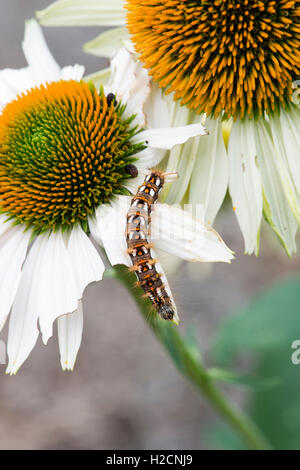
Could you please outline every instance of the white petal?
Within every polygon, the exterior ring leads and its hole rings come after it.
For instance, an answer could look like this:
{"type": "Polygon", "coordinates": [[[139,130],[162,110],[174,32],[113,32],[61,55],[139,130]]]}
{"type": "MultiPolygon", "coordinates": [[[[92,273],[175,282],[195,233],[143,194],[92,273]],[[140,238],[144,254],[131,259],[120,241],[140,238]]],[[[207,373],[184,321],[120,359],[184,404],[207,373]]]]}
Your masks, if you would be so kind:
{"type": "Polygon", "coordinates": [[[30,73],[30,68],[26,67],[18,70],[10,69],[5,69],[0,72],[0,102],[5,104],[13,99],[15,99],[17,95],[33,87],[34,86],[34,82],[30,73]]]}
{"type": "Polygon", "coordinates": [[[265,196],[264,201],[264,213],[267,220],[279,237],[289,255],[296,251],[295,236],[298,225],[289,206],[282,184],[275,157],[276,152],[274,145],[267,128],[265,121],[261,119],[257,121],[254,128],[258,153],[259,166],[262,175],[262,179],[265,196]]]}
{"type": "Polygon", "coordinates": [[[25,57],[29,65],[31,74],[35,85],[39,85],[43,83],[59,80],[61,76],[60,67],[54,59],[49,50],[41,29],[37,22],[33,19],[32,19],[25,22],[25,34],[23,44],[22,44],[25,57]]]}
{"type": "Polygon", "coordinates": [[[98,56],[106,57],[110,59],[119,48],[123,46],[123,42],[129,40],[129,35],[127,30],[125,27],[123,27],[110,29],[101,34],[94,39],[84,44],[83,48],[85,52],[98,56]]]}
{"type": "Polygon", "coordinates": [[[40,308],[39,323],[45,345],[52,334],[52,326],[55,319],[64,313],[76,311],[77,307],[78,301],[82,297],[84,289],[89,283],[101,280],[104,272],[104,265],[95,248],[87,236],[80,227],[75,227],[71,232],[66,241],[61,233],[51,234],[46,247],[47,254],[43,268],[45,275],[41,274],[40,285],[41,290],[44,291],[44,300],[40,308]]]}
{"type": "Polygon", "coordinates": [[[67,81],[69,80],[73,80],[80,81],[84,75],[85,67],[81,65],[76,64],[73,66],[67,66],[62,68],[61,73],[61,77],[62,79],[67,81]]]}
{"type": "Polygon", "coordinates": [[[295,186],[297,190],[298,194],[300,194],[300,161],[299,157],[300,149],[300,136],[299,132],[300,122],[300,110],[292,106],[288,111],[282,110],[278,119],[280,120],[281,133],[283,144],[285,148],[285,152],[290,170],[294,180],[295,186]]]}
{"type": "Polygon", "coordinates": [[[82,337],[83,325],[83,316],[82,303],[83,302],[79,301],[77,310],[73,313],[72,313],[59,317],[57,321],[58,333],[59,346],[61,366],[63,370],[73,370],[81,342],[82,337]]]}
{"type": "MultiPolygon", "coordinates": [[[[151,81],[149,85],[151,90],[146,101],[144,106],[144,110],[146,117],[147,127],[151,128],[155,128],[166,127],[166,128],[171,127],[171,122],[170,115],[166,98],[165,100],[162,94],[162,91],[155,82],[151,81]]],[[[183,124],[187,124],[184,121],[183,124]]]]}
{"type": "Polygon", "coordinates": [[[55,319],[67,312],[71,312],[76,310],[84,288],[88,283],[102,278],[104,266],[91,242],[81,228],[74,228],[66,240],[60,232],[40,234],[34,243],[24,264],[23,272],[12,310],[9,328],[8,347],[9,363],[7,373],[15,373],[28,356],[35,344],[38,335],[37,320],[39,320],[44,342],[52,335],[52,324],[55,319]]]}
{"type": "Polygon", "coordinates": [[[20,225],[12,227],[10,223],[5,221],[6,217],[2,215],[0,218],[0,318],[1,330],[3,326],[10,310],[18,288],[21,277],[21,270],[26,254],[31,234],[29,230],[24,233],[24,227],[20,225]]]}
{"type": "Polygon", "coordinates": [[[58,0],[43,10],[37,12],[37,17],[42,24],[50,26],[70,26],[79,25],[112,26],[120,26],[125,24],[125,16],[126,12],[123,6],[125,0],[58,0]]]}
{"type": "Polygon", "coordinates": [[[108,259],[112,265],[119,264],[131,265],[131,261],[129,256],[127,253],[127,248],[125,236],[126,222],[126,215],[132,198],[125,196],[119,196],[111,205],[102,205],[97,209],[95,218],[91,218],[89,221],[89,225],[93,238],[105,249],[108,259]]]}
{"type": "Polygon", "coordinates": [[[150,79],[147,71],[140,62],[136,62],[134,71],[135,81],[131,89],[127,100],[125,113],[129,116],[136,115],[135,119],[132,122],[132,126],[137,125],[144,126],[146,121],[146,117],[144,111],[144,105],[150,92],[150,79]]]}
{"type": "Polygon", "coordinates": [[[170,149],[176,145],[185,143],[189,139],[201,135],[207,135],[207,132],[201,123],[179,127],[171,128],[162,128],[150,129],[143,131],[135,136],[134,139],[137,141],[144,141],[149,147],[153,148],[166,149],[170,149]]]}
{"type": "Polygon", "coordinates": [[[134,85],[136,80],[135,73],[136,63],[133,59],[132,54],[125,48],[121,48],[111,60],[111,80],[108,85],[109,91],[113,93],[117,96],[119,100],[122,100],[124,104],[127,102],[130,92],[134,85]]]}
{"type": "Polygon", "coordinates": [[[196,218],[187,210],[184,211],[179,208],[165,204],[156,203],[152,212],[151,239],[157,247],[188,261],[219,262],[229,262],[233,259],[233,255],[221,238],[212,228],[205,225],[201,222],[200,218],[196,218]]]}
{"type": "MultiPolygon", "coordinates": [[[[109,260],[112,265],[121,264],[128,266],[133,265],[127,252],[127,248],[125,236],[126,222],[126,215],[130,205],[131,198],[125,196],[121,196],[110,206],[101,206],[96,212],[96,219],[89,221],[90,230],[93,236],[98,243],[104,247],[109,260]]],[[[156,265],[157,271],[162,274],[162,280],[165,285],[167,291],[172,300],[173,298],[169,285],[161,265],[157,261],[156,265]]],[[[175,314],[174,319],[177,324],[179,321],[176,306],[173,301],[173,306],[175,314]]],[[[152,259],[156,259],[156,256],[153,250],[151,250],[152,259]]]]}
{"type": "Polygon", "coordinates": [[[269,120],[272,136],[274,142],[275,150],[274,158],[277,166],[284,190],[290,206],[297,221],[300,225],[300,178],[298,173],[300,145],[299,137],[300,115],[299,109],[292,108],[288,111],[281,111],[280,120],[278,116],[274,116],[269,120]]]}
{"type": "Polygon", "coordinates": [[[135,60],[132,53],[131,53],[125,48],[121,48],[112,59],[111,64],[111,79],[105,90],[113,93],[126,105],[125,116],[137,115],[132,124],[143,126],[145,123],[145,116],[143,108],[145,102],[150,92],[150,79],[147,71],[140,62],[135,60]]]}
{"type": "Polygon", "coordinates": [[[245,240],[245,252],[250,254],[257,250],[259,229],[260,228],[262,213],[262,189],[261,176],[257,164],[257,153],[253,129],[254,123],[247,118],[243,123],[239,120],[233,123],[228,150],[230,169],[229,184],[229,188],[237,218],[245,240]]]}
{"type": "Polygon", "coordinates": [[[36,343],[38,336],[37,320],[40,312],[38,308],[40,304],[39,299],[44,295],[40,290],[39,277],[42,271],[41,266],[43,263],[44,253],[43,248],[46,241],[45,236],[39,236],[34,243],[24,264],[21,280],[12,309],[9,325],[8,342],[7,346],[9,361],[6,373],[15,374],[19,368],[26,359],[36,343]]]}
{"type": "Polygon", "coordinates": [[[139,160],[138,161],[138,162],[141,167],[148,168],[152,168],[157,166],[161,161],[164,157],[166,153],[166,151],[161,149],[156,149],[148,147],[138,153],[137,156],[139,160]]]}
{"type": "MultiPolygon", "coordinates": [[[[193,204],[203,204],[204,208],[204,221],[210,225],[213,224],[215,217],[218,212],[223,201],[228,187],[228,159],[222,133],[222,124],[221,120],[214,120],[208,119],[205,124],[211,135],[200,139],[196,161],[191,176],[189,198],[189,202],[193,204]]],[[[177,170],[181,174],[180,169],[177,170]]],[[[176,188],[172,188],[172,192],[176,188]]],[[[170,202],[167,198],[166,202],[170,202]]]]}

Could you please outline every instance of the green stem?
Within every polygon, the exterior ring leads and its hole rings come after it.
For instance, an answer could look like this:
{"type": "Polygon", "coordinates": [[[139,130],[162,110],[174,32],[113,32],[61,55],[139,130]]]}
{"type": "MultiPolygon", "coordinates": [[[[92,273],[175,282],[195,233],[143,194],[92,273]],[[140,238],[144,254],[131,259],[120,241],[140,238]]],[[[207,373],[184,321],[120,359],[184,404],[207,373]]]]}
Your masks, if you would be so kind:
{"type": "Polygon", "coordinates": [[[262,433],[253,421],[240,410],[236,408],[220,390],[216,386],[208,371],[202,364],[199,351],[192,343],[186,340],[179,334],[178,327],[155,316],[151,312],[151,307],[148,301],[145,301],[141,294],[141,289],[135,287],[135,278],[134,274],[128,272],[127,268],[123,266],[115,266],[106,272],[106,277],[114,278],[123,284],[131,294],[139,308],[143,316],[159,340],[168,351],[178,370],[195,385],[225,420],[238,432],[248,448],[260,450],[272,448],[262,433]]]}

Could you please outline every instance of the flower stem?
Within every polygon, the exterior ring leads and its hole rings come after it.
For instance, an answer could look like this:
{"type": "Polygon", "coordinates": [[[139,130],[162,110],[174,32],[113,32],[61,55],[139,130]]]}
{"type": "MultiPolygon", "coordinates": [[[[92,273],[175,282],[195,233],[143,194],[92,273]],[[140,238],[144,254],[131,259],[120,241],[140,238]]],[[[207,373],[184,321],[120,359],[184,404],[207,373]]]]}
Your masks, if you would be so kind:
{"type": "Polygon", "coordinates": [[[194,384],[201,394],[204,395],[214,408],[231,426],[240,436],[248,448],[257,450],[270,449],[272,448],[262,433],[253,421],[240,410],[233,405],[226,396],[215,384],[214,380],[210,377],[209,372],[202,364],[199,351],[195,344],[182,337],[179,333],[178,328],[171,323],[160,319],[151,312],[151,304],[143,298],[141,289],[135,286],[135,277],[125,266],[117,265],[107,271],[105,277],[113,278],[119,281],[130,293],[138,306],[141,313],[159,340],[166,349],[179,371],[194,384]]]}

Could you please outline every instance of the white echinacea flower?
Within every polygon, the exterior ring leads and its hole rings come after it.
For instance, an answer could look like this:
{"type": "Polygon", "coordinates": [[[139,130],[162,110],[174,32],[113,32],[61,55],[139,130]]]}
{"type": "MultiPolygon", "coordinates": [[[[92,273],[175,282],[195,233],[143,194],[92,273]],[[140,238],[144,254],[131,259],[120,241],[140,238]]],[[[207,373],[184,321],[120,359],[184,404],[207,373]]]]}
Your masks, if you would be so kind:
{"type": "Polygon", "coordinates": [[[299,101],[293,99],[293,86],[299,82],[300,64],[300,1],[242,0],[238,2],[216,0],[200,2],[193,0],[115,0],[108,3],[104,0],[58,0],[37,15],[44,25],[94,25],[114,27],[85,45],[85,51],[98,55],[109,56],[112,50],[130,37],[141,60],[154,78],[164,90],[177,100],[173,105],[171,122],[195,122],[195,112],[200,112],[211,135],[170,152],[168,167],[186,175],[173,185],[167,199],[171,203],[180,201],[186,193],[190,203],[204,204],[206,223],[212,223],[229,188],[232,204],[245,240],[245,252],[250,254],[259,250],[259,234],[263,215],[273,229],[289,255],[296,251],[295,237],[300,220],[300,139],[299,134],[300,116],[299,101]],[[227,152],[222,136],[223,119],[230,119],[231,130],[227,152]]]}
{"type": "MultiPolygon", "coordinates": [[[[122,48],[112,61],[111,82],[98,91],[93,84],[82,81],[83,67],[76,65],[60,69],[48,49],[39,26],[33,19],[26,23],[23,50],[29,66],[19,70],[6,69],[0,72],[0,242],[0,329],[10,314],[8,340],[8,373],[15,374],[35,345],[40,331],[45,345],[53,333],[53,323],[57,318],[61,364],[64,370],[73,368],[81,340],[83,321],[81,300],[85,287],[91,282],[101,280],[105,267],[89,236],[90,232],[105,249],[112,264],[125,262],[123,248],[124,232],[115,238],[115,222],[125,225],[126,218],[122,212],[115,213],[115,204],[134,193],[150,167],[157,164],[163,155],[162,149],[168,149],[195,136],[207,133],[201,125],[186,126],[175,129],[148,128],[144,107],[150,89],[147,71],[134,61],[128,51],[122,48]]],[[[189,231],[186,240],[162,244],[162,248],[186,259],[209,261],[230,261],[232,254],[217,235],[197,221],[189,231]]],[[[171,216],[171,209],[162,207],[154,217],[153,224],[171,216]]],[[[174,235],[186,214],[179,210],[176,216],[174,235]]],[[[149,113],[157,103],[148,104],[149,113]]],[[[160,248],[159,236],[155,245],[160,248]]]]}

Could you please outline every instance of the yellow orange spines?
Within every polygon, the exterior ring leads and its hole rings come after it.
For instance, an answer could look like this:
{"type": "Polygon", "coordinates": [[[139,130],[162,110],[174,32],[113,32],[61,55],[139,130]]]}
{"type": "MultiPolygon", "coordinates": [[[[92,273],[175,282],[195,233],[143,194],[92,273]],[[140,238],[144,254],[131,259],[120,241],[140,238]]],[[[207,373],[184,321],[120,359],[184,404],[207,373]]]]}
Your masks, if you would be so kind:
{"type": "Polygon", "coordinates": [[[227,117],[259,116],[265,112],[271,113],[290,102],[292,93],[292,81],[299,78],[300,66],[300,1],[277,0],[127,0],[127,23],[132,40],[141,59],[153,77],[167,93],[174,92],[174,98],[199,113],[205,112],[216,117],[224,110],[227,117]]]}
{"type": "Polygon", "coordinates": [[[140,145],[130,144],[130,139],[136,132],[130,126],[132,118],[123,118],[124,106],[107,99],[102,90],[98,91],[91,85],[81,82],[61,81],[34,88],[7,104],[0,117],[0,210],[16,221],[31,227],[38,232],[49,229],[67,228],[77,223],[85,226],[88,216],[93,214],[97,206],[108,201],[112,196],[124,192],[123,183],[129,176],[125,169],[126,165],[130,163],[134,153],[139,151],[140,145]]]}

